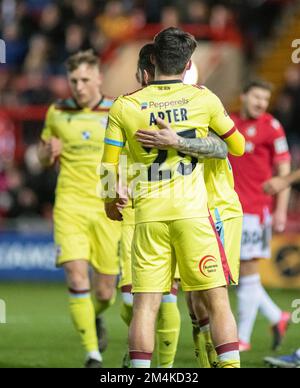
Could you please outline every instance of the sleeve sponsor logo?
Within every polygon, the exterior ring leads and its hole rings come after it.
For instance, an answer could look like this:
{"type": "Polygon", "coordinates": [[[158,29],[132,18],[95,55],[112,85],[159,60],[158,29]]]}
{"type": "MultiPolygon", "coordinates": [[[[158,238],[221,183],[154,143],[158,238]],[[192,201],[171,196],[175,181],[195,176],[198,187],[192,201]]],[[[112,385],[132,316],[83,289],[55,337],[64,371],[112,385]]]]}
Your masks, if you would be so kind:
{"type": "Polygon", "coordinates": [[[287,152],[289,150],[287,141],[285,137],[283,137],[275,140],[274,145],[275,150],[276,154],[281,154],[287,152]]]}

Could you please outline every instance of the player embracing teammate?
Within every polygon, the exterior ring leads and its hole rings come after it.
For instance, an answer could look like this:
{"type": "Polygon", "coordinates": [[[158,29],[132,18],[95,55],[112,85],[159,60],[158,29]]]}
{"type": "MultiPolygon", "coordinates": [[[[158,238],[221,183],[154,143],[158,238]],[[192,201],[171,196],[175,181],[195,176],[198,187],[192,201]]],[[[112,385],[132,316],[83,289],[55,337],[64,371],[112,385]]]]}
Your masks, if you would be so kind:
{"type": "Polygon", "coordinates": [[[150,367],[154,343],[154,330],[156,318],[163,294],[170,292],[175,270],[175,263],[178,263],[183,290],[191,292],[198,298],[203,298],[211,323],[212,338],[218,354],[219,366],[232,368],[240,366],[237,335],[235,321],[230,308],[226,286],[233,280],[231,275],[223,247],[207,208],[207,193],[204,181],[204,167],[196,158],[184,155],[180,152],[173,152],[146,149],[137,141],[136,134],[140,128],[157,128],[156,117],[166,118],[180,136],[196,137],[206,137],[210,128],[226,141],[229,149],[241,147],[239,153],[243,154],[243,142],[239,144],[238,132],[218,98],[206,88],[197,88],[182,83],[183,76],[190,65],[190,59],[196,47],[196,42],[192,36],[176,28],[170,28],[157,35],[154,41],[155,53],[153,58],[155,65],[155,81],[145,88],[130,95],[119,97],[115,102],[110,112],[103,159],[102,180],[106,196],[106,212],[111,219],[122,220],[121,210],[127,200],[117,195],[118,166],[122,149],[127,141],[134,162],[145,167],[139,178],[134,199],[136,225],[132,248],[132,273],[134,298],[133,313],[129,334],[129,347],[132,367],[150,367]],[[174,109],[162,109],[172,105],[174,109]],[[156,100],[159,104],[151,104],[156,100]]]}

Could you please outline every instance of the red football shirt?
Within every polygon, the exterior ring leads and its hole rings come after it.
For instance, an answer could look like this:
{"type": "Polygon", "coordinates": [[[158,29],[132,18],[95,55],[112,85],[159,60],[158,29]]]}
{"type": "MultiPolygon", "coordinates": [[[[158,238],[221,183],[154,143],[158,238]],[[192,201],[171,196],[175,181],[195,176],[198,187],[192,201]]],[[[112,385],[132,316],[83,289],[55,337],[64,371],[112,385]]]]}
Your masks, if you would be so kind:
{"type": "Polygon", "coordinates": [[[267,113],[262,115],[259,119],[242,119],[239,114],[232,114],[231,117],[239,130],[245,137],[246,141],[246,150],[244,156],[240,157],[229,156],[232,165],[235,181],[235,188],[238,193],[243,207],[244,213],[253,214],[257,214],[263,217],[263,211],[267,206],[272,212],[273,198],[263,192],[263,183],[272,177],[274,168],[279,163],[292,160],[291,159],[284,130],[280,123],[271,115],[267,113]]]}

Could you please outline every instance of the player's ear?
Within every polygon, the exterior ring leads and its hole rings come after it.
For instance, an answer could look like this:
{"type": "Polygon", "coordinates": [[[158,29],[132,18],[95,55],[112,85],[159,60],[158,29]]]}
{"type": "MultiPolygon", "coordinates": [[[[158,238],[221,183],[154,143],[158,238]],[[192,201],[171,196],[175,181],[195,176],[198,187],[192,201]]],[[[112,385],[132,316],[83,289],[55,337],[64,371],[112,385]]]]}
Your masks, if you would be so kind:
{"type": "Polygon", "coordinates": [[[189,61],[186,67],[186,71],[192,70],[191,69],[192,65],[192,60],[189,60],[189,61]]]}
{"type": "Polygon", "coordinates": [[[149,75],[148,73],[144,68],[143,73],[143,80],[145,85],[148,85],[149,81],[149,75]]]}

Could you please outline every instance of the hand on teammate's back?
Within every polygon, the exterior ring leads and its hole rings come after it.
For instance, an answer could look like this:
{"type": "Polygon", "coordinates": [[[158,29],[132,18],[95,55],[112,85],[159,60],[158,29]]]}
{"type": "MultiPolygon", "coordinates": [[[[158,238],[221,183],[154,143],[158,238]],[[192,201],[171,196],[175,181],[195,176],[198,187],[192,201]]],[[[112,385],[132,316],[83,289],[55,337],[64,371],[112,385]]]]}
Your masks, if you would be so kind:
{"type": "Polygon", "coordinates": [[[159,118],[157,118],[157,123],[160,129],[161,130],[140,130],[136,132],[136,136],[138,141],[144,146],[142,147],[151,148],[164,149],[173,148],[178,145],[178,136],[176,133],[166,122],[159,118]]]}

